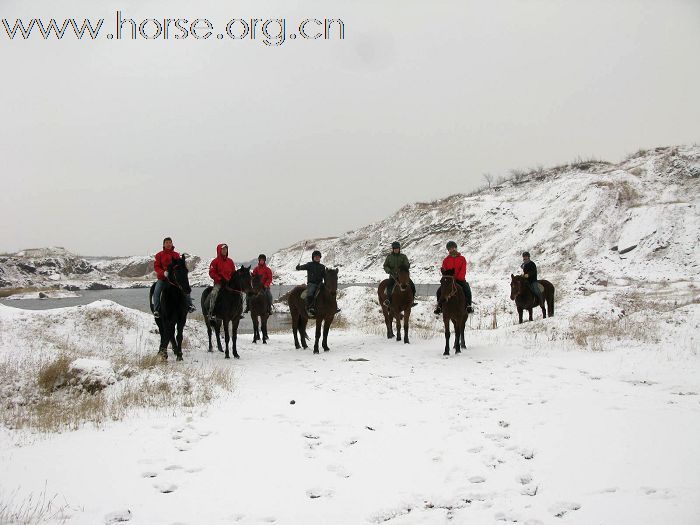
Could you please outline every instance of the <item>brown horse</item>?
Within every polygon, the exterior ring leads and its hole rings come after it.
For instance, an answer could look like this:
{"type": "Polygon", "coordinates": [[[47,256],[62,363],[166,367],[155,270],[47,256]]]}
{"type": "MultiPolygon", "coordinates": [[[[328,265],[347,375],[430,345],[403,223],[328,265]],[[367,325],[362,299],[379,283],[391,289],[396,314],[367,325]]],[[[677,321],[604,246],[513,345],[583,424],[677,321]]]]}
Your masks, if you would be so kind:
{"type": "Polygon", "coordinates": [[[466,348],[465,335],[464,336],[466,322],[469,314],[466,309],[466,300],[463,289],[456,281],[454,275],[454,270],[441,270],[442,276],[440,283],[443,319],[445,330],[445,349],[443,355],[446,356],[450,355],[449,349],[450,333],[450,320],[453,324],[455,333],[454,349],[456,354],[462,353],[460,348],[466,348]]]}
{"type": "MultiPolygon", "coordinates": [[[[337,303],[336,299],[338,279],[338,268],[334,269],[326,269],[324,283],[320,287],[315,301],[316,323],[314,354],[319,353],[319,340],[321,336],[321,329],[323,323],[323,333],[322,346],[325,351],[329,351],[327,340],[329,330],[337,310],[337,303]]],[[[301,339],[301,347],[308,348],[305,340],[309,337],[306,333],[306,327],[309,318],[305,301],[301,296],[302,292],[306,289],[306,284],[294,288],[290,293],[288,303],[292,320],[292,327],[296,349],[300,348],[297,331],[301,339]]]]}
{"type": "Polygon", "coordinates": [[[269,299],[265,288],[262,283],[262,276],[257,274],[252,277],[251,284],[253,292],[249,300],[249,304],[254,333],[253,343],[257,343],[261,338],[260,332],[262,332],[262,343],[266,344],[268,339],[267,326],[267,321],[269,317],[269,299]]]}
{"type": "Polygon", "coordinates": [[[410,285],[410,278],[409,269],[404,266],[399,268],[398,279],[392,291],[390,306],[387,307],[384,302],[387,297],[386,290],[390,279],[382,280],[378,288],[378,297],[384,317],[387,330],[387,338],[390,339],[394,337],[392,326],[392,320],[396,321],[396,341],[401,341],[401,319],[404,318],[404,336],[403,340],[405,344],[409,343],[408,331],[410,314],[414,299],[413,291],[410,285]]]}
{"type": "Polygon", "coordinates": [[[223,323],[225,339],[225,358],[229,360],[229,340],[232,340],[232,352],[235,359],[241,358],[237,352],[237,331],[244,305],[244,294],[251,291],[251,282],[250,267],[243,266],[234,272],[231,279],[223,284],[216,301],[213,311],[216,317],[216,321],[209,321],[208,303],[207,299],[212,290],[211,285],[202,292],[201,303],[208,335],[209,347],[208,351],[212,353],[212,328],[215,333],[218,350],[223,352],[220,336],[220,328],[223,323]],[[231,338],[229,334],[229,323],[231,323],[231,338]]]}
{"type": "Polygon", "coordinates": [[[529,321],[533,320],[532,309],[537,306],[541,307],[543,318],[554,316],[554,295],[555,289],[551,282],[544,280],[537,280],[544,288],[543,296],[547,307],[547,311],[545,311],[545,304],[540,304],[539,298],[534,294],[526,277],[519,275],[518,276],[511,274],[511,290],[510,299],[515,301],[519,317],[519,323],[523,324],[523,310],[528,310],[529,316],[529,321]]]}

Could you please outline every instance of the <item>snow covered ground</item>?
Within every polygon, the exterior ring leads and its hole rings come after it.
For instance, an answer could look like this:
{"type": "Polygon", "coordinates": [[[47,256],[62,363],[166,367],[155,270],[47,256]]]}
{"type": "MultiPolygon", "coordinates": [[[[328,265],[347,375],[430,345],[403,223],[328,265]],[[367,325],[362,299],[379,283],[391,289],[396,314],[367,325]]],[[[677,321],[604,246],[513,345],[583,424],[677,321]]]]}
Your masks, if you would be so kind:
{"type": "MultiPolygon", "coordinates": [[[[660,312],[607,315],[607,319],[583,322],[564,307],[561,316],[520,326],[512,323],[513,314],[505,309],[497,329],[472,329],[467,332],[468,349],[460,356],[442,357],[441,323],[429,314],[429,301],[419,304],[411,345],[386,340],[372,289],[360,287],[346,289],[340,298],[342,330],[330,331],[331,352],[318,354],[294,349],[291,333],[273,334],[269,345],[252,345],[249,335],[239,339],[240,360],[225,361],[219,353],[207,354],[201,322],[188,322],[184,363],[169,362],[161,369],[174,375],[190,368],[233,370],[234,392],[219,391],[213,403],[136,410],[123,418],[56,434],[2,429],[0,433],[0,517],[44,497],[43,518],[82,524],[129,522],[137,524],[212,523],[451,523],[696,524],[700,521],[700,368],[696,342],[700,331],[700,306],[695,301],[660,312]]],[[[51,354],[65,341],[84,358],[114,359],[115,352],[148,353],[158,345],[149,316],[104,301],[85,306],[38,313],[0,306],[0,358],[34,362],[37,353],[51,354]]],[[[582,304],[609,304],[594,297],[580,299],[582,304]]]]}

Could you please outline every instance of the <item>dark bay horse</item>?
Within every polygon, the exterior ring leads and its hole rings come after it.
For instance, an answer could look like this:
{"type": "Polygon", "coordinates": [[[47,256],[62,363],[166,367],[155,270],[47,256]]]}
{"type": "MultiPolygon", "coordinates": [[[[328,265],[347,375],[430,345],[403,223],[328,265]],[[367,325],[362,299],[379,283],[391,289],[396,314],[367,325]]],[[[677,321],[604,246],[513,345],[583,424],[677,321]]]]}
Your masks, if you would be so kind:
{"type": "Polygon", "coordinates": [[[207,299],[212,289],[211,285],[203,291],[201,300],[202,310],[207,328],[209,344],[209,352],[212,352],[212,327],[215,332],[218,350],[223,352],[220,336],[220,329],[223,322],[225,338],[225,358],[230,358],[229,349],[229,340],[232,340],[232,351],[234,358],[240,359],[236,346],[238,325],[244,308],[244,295],[252,290],[250,268],[243,266],[234,273],[229,281],[224,283],[219,293],[213,312],[216,317],[216,321],[209,321],[208,303],[207,299]],[[231,338],[229,334],[229,323],[231,323],[231,338]]]}
{"type": "MultiPolygon", "coordinates": [[[[324,282],[320,287],[315,301],[316,323],[314,354],[319,354],[319,340],[321,336],[321,329],[323,324],[323,333],[322,346],[325,351],[329,351],[327,340],[329,330],[337,310],[337,303],[336,299],[338,278],[338,268],[334,269],[326,269],[324,282]]],[[[306,288],[306,284],[294,288],[289,294],[288,303],[292,320],[292,326],[296,349],[300,348],[298,333],[301,340],[301,347],[308,348],[305,340],[309,337],[306,333],[306,327],[309,318],[305,302],[301,295],[306,288]]]]}
{"type": "MultiPolygon", "coordinates": [[[[183,331],[186,321],[188,309],[186,294],[192,293],[188,278],[188,270],[184,253],[181,258],[172,260],[167,269],[168,277],[161,293],[160,317],[155,319],[161,338],[159,353],[163,358],[167,360],[167,347],[170,342],[177,361],[183,361],[182,350],[183,331]]],[[[154,312],[153,301],[155,283],[150,288],[149,297],[150,309],[154,312]]]]}
{"type": "Polygon", "coordinates": [[[446,356],[450,355],[450,322],[452,322],[454,327],[455,337],[454,346],[455,354],[461,353],[461,348],[466,348],[465,335],[464,336],[466,322],[469,314],[466,309],[466,300],[463,289],[456,281],[454,275],[454,270],[442,270],[442,276],[440,283],[442,310],[445,332],[445,349],[443,355],[446,356]]]}
{"type": "Polygon", "coordinates": [[[265,288],[262,283],[262,276],[258,274],[252,277],[251,284],[253,292],[249,299],[249,305],[251,317],[253,324],[254,334],[253,343],[257,343],[261,338],[262,331],[262,341],[265,345],[268,339],[267,326],[267,321],[269,317],[269,299],[265,288]]]}
{"type": "Polygon", "coordinates": [[[540,306],[542,311],[543,318],[554,316],[554,295],[555,289],[551,282],[544,280],[537,280],[544,288],[543,296],[547,307],[547,311],[545,311],[545,304],[540,304],[539,298],[532,292],[527,278],[521,275],[515,275],[511,274],[511,290],[510,299],[515,301],[519,317],[519,323],[523,324],[523,310],[528,310],[529,316],[529,321],[533,321],[533,316],[532,311],[534,307],[540,306]]]}
{"type": "Polygon", "coordinates": [[[410,276],[409,269],[404,266],[399,268],[398,280],[394,286],[389,306],[388,307],[383,303],[387,297],[386,290],[390,279],[385,279],[379,284],[377,293],[384,317],[387,330],[387,338],[390,339],[394,337],[392,326],[392,321],[395,320],[396,326],[396,341],[401,341],[401,322],[402,316],[404,321],[404,336],[403,340],[405,344],[409,343],[408,331],[410,314],[414,299],[413,291],[410,285],[410,276]]]}

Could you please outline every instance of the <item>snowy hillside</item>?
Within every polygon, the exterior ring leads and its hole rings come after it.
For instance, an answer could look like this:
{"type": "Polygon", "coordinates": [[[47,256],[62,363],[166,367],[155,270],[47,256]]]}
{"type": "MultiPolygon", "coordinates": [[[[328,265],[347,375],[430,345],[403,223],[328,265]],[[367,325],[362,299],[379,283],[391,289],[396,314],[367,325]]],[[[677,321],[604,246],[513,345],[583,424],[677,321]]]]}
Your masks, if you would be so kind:
{"type": "MultiPolygon", "coordinates": [[[[23,250],[17,253],[0,255],[0,288],[7,287],[18,288],[37,287],[35,288],[61,287],[72,290],[78,289],[122,288],[148,286],[155,278],[153,267],[154,255],[115,257],[78,256],[60,247],[47,248],[23,250]]],[[[203,262],[197,255],[188,256],[192,285],[208,284],[208,262],[203,262]]]]}
{"type": "MultiPolygon", "coordinates": [[[[339,237],[307,241],[304,260],[308,260],[312,249],[323,251],[325,264],[340,267],[340,282],[374,283],[385,277],[381,265],[392,241],[399,240],[412,263],[413,279],[417,282],[438,282],[440,262],[446,253],[445,242],[454,239],[469,262],[468,280],[476,287],[475,294],[484,293],[495,284],[499,290],[521,262],[520,253],[528,249],[540,268],[541,276],[570,288],[628,282],[628,280],[697,282],[700,272],[700,218],[698,211],[700,196],[700,147],[679,146],[641,152],[618,164],[603,162],[584,162],[526,173],[515,172],[510,180],[470,195],[456,195],[434,202],[407,205],[390,217],[339,237]]],[[[274,254],[270,262],[280,283],[298,283],[305,277],[294,270],[306,241],[300,241],[274,254]]]]}

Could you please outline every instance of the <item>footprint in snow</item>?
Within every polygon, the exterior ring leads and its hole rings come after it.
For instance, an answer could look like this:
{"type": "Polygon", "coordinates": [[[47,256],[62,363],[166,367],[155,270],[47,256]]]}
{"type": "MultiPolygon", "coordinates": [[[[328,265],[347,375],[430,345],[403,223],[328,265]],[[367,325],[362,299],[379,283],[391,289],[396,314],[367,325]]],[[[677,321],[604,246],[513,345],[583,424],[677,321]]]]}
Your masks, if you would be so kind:
{"type": "Polygon", "coordinates": [[[179,465],[177,465],[173,464],[175,465],[170,465],[166,467],[165,466],[165,470],[170,471],[180,470],[183,468],[179,465]]]}
{"type": "Polygon", "coordinates": [[[131,510],[125,509],[127,510],[121,510],[110,513],[105,516],[104,521],[105,525],[109,525],[131,521],[132,515],[131,510]]]}
{"type": "Polygon", "coordinates": [[[548,508],[551,514],[555,517],[561,518],[571,511],[575,511],[580,509],[581,505],[579,503],[571,502],[560,502],[548,508]]]}
{"type": "Polygon", "coordinates": [[[159,483],[155,483],[153,486],[160,492],[166,494],[174,492],[178,488],[177,485],[171,483],[165,482],[161,482],[159,483]]]}
{"type": "Polygon", "coordinates": [[[524,459],[529,460],[533,459],[535,455],[534,449],[526,448],[520,450],[520,454],[524,459]]]}
{"type": "Polygon", "coordinates": [[[524,486],[520,493],[523,495],[530,496],[534,496],[537,494],[538,490],[538,486],[534,485],[536,486],[524,486]]]}
{"type": "Polygon", "coordinates": [[[327,471],[333,472],[339,476],[339,477],[346,478],[346,479],[350,477],[350,473],[342,465],[332,464],[327,467],[327,471]]]}
{"type": "Polygon", "coordinates": [[[517,481],[522,484],[524,485],[528,484],[532,482],[532,475],[530,474],[521,474],[521,475],[517,477],[517,481]]]}
{"type": "Polygon", "coordinates": [[[469,478],[469,482],[475,484],[484,483],[486,480],[486,478],[482,476],[473,476],[469,478]]]}
{"type": "Polygon", "coordinates": [[[306,495],[311,499],[317,499],[323,497],[331,497],[334,491],[326,489],[313,488],[306,491],[306,495]]]}

